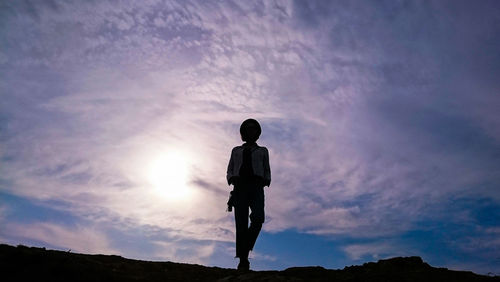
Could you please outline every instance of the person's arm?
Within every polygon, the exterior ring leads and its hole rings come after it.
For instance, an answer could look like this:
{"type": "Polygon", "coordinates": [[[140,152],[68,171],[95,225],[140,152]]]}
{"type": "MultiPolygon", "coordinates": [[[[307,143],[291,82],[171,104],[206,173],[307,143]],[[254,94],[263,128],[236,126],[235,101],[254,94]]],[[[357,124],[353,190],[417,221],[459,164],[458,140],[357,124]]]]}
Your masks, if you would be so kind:
{"type": "Polygon", "coordinates": [[[233,168],[234,170],[234,162],[233,158],[234,152],[234,148],[233,151],[232,150],[231,155],[228,166],[227,171],[226,180],[227,178],[228,185],[231,185],[233,179],[232,179],[234,175],[233,168]]]}
{"type": "Polygon", "coordinates": [[[269,161],[269,154],[267,148],[264,148],[264,161],[263,159],[264,165],[264,186],[268,186],[269,188],[271,181],[271,173],[269,161]]]}

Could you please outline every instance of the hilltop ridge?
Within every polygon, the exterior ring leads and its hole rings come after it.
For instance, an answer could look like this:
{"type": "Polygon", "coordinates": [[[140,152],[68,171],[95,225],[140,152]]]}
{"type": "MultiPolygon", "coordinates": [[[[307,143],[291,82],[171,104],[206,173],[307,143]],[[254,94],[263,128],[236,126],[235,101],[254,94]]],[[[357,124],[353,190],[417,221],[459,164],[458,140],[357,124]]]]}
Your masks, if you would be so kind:
{"type": "Polygon", "coordinates": [[[199,265],[169,262],[154,262],[129,259],[114,255],[90,255],[51,250],[41,248],[0,244],[0,268],[2,281],[222,281],[358,281],[500,281],[500,276],[491,277],[480,275],[467,271],[454,271],[443,268],[435,268],[426,263],[419,257],[399,257],[371,262],[358,266],[348,266],[341,270],[326,269],[320,266],[310,267],[294,267],[281,271],[259,271],[239,272],[233,269],[227,269],[216,267],[208,267],[199,265]]]}

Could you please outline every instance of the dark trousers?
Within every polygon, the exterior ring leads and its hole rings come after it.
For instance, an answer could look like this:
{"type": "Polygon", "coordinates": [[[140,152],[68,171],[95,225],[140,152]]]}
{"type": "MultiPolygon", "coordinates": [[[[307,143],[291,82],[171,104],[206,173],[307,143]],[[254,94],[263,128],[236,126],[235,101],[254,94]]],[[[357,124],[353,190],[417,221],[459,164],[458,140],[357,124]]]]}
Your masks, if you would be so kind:
{"type": "Polygon", "coordinates": [[[256,241],[265,219],[264,208],[264,188],[253,181],[243,181],[235,187],[236,200],[234,208],[235,212],[236,234],[236,257],[243,258],[247,258],[250,250],[252,250],[256,241]],[[250,220],[250,226],[248,226],[249,212],[249,208],[251,209],[250,220]]]}

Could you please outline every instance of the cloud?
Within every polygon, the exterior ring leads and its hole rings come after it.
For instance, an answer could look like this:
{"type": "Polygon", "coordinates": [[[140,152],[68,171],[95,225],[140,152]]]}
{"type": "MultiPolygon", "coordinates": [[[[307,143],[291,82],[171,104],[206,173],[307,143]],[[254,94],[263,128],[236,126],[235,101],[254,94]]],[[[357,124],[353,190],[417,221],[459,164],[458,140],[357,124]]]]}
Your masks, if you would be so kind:
{"type": "Polygon", "coordinates": [[[6,206],[2,204],[0,204],[0,221],[3,221],[5,217],[8,212],[8,210],[7,206],[6,206]]]}
{"type": "Polygon", "coordinates": [[[158,241],[160,242],[153,242],[158,246],[158,250],[152,255],[161,260],[169,260],[179,262],[191,263],[200,264],[207,264],[209,258],[214,252],[215,244],[213,243],[192,242],[191,244],[187,244],[178,241],[172,242],[158,241]]]}
{"type": "Polygon", "coordinates": [[[91,227],[77,226],[73,227],[69,227],[47,222],[38,222],[31,224],[21,224],[9,223],[3,224],[5,228],[2,233],[2,237],[7,238],[8,243],[12,242],[13,244],[20,239],[44,243],[57,248],[75,252],[99,254],[119,254],[120,252],[110,247],[110,243],[105,235],[101,232],[91,227]]]}
{"type": "Polygon", "coordinates": [[[370,243],[365,244],[354,244],[348,245],[343,248],[344,251],[351,259],[356,260],[365,259],[368,255],[368,260],[376,260],[393,257],[402,256],[408,256],[412,254],[409,252],[400,246],[389,243],[375,243],[377,244],[370,243]]]}
{"type": "MultiPolygon", "coordinates": [[[[266,254],[262,254],[258,252],[253,252],[253,250],[250,254],[250,258],[252,259],[264,261],[269,261],[273,262],[277,260],[276,256],[266,254]]],[[[233,251],[234,253],[234,250],[233,251]]]]}

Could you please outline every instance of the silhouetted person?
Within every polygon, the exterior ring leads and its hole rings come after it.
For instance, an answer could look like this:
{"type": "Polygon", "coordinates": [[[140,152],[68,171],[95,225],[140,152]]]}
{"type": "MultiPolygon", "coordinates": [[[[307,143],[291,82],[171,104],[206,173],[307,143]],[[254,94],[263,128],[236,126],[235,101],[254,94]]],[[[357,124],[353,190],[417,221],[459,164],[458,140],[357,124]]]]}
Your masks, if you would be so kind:
{"type": "Polygon", "coordinates": [[[261,134],[261,128],[259,123],[253,119],[247,119],[241,124],[240,129],[241,138],[244,144],[233,148],[227,171],[227,180],[229,185],[234,184],[231,202],[235,209],[236,237],[236,255],[240,260],[238,265],[238,269],[243,270],[248,270],[250,266],[248,259],[249,251],[253,249],[255,243],[265,219],[264,208],[264,186],[269,186],[271,181],[271,175],[269,161],[269,156],[267,148],[259,146],[256,142],[261,134]],[[250,220],[250,226],[248,226],[249,208],[251,209],[250,220]]]}

